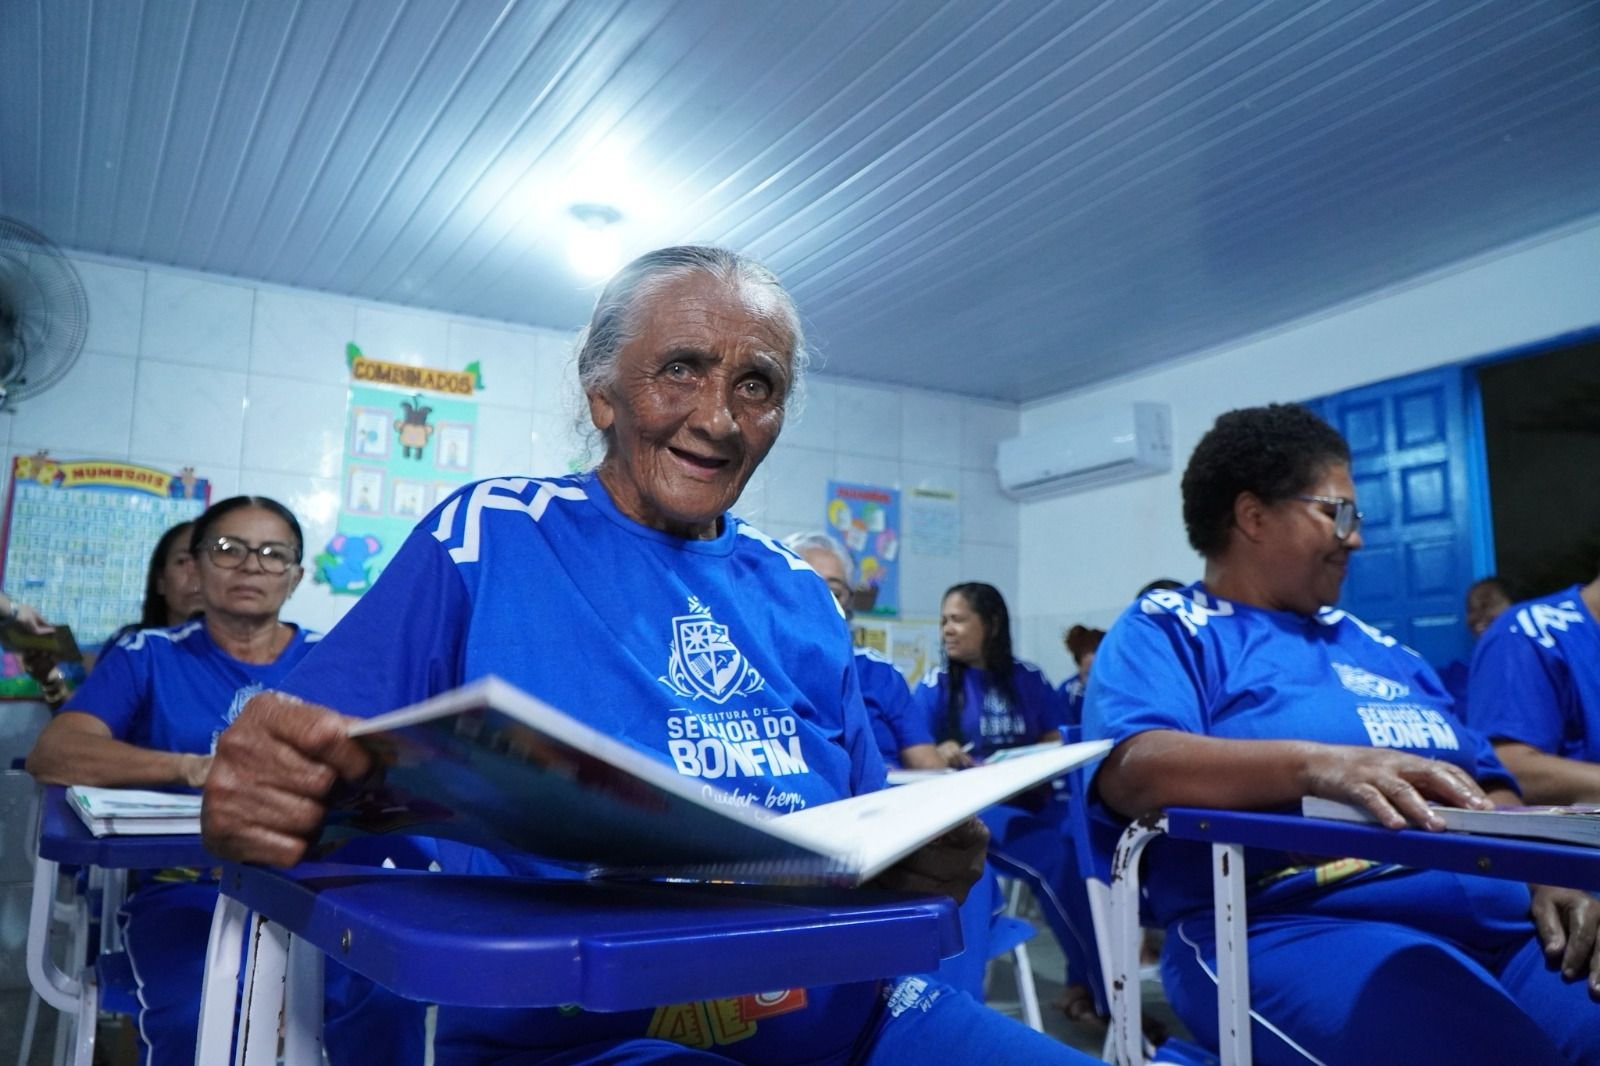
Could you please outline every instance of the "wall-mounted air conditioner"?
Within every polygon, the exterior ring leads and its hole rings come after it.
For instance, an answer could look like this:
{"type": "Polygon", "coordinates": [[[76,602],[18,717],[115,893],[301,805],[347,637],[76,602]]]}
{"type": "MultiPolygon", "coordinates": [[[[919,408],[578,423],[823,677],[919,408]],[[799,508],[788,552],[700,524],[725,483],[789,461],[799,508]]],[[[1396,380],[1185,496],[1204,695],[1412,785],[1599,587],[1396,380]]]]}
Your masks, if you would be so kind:
{"type": "Polygon", "coordinates": [[[1036,431],[1000,442],[997,455],[997,469],[1002,489],[1014,497],[1027,498],[1090,487],[1166,471],[1172,467],[1170,406],[1158,403],[1123,403],[1064,425],[1036,431]]]}

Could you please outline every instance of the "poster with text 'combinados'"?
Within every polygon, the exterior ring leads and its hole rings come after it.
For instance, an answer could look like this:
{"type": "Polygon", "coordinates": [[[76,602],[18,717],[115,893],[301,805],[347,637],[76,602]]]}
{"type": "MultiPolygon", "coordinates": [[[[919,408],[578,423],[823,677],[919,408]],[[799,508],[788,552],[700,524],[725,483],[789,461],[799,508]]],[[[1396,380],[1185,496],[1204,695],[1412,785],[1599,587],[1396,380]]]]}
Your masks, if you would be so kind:
{"type": "Polygon", "coordinates": [[[335,535],[311,560],[312,579],[337,594],[358,596],[370,586],[417,522],[453,491],[473,478],[476,445],[476,395],[484,386],[477,362],[452,370],[389,362],[367,356],[354,344],[348,344],[345,355],[351,372],[339,516],[335,535]]]}

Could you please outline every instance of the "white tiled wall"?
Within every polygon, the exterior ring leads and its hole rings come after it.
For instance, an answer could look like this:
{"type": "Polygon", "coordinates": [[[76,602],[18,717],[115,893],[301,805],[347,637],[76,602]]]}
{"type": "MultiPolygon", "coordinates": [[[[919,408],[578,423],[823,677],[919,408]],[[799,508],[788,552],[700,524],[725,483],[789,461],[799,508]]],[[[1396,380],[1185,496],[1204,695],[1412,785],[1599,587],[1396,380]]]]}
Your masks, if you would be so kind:
{"type": "MultiPolygon", "coordinates": [[[[65,458],[125,458],[168,469],[191,464],[212,483],[212,500],[243,492],[273,496],[296,511],[312,552],[333,534],[337,513],[348,378],[343,348],[352,340],[369,355],[391,361],[457,367],[478,359],[486,386],[479,399],[476,474],[563,472],[582,450],[573,423],[579,405],[571,371],[571,334],[455,317],[112,260],[82,258],[75,261],[87,289],[91,321],[86,350],[66,380],[0,419],[6,470],[11,454],[46,448],[65,458]]],[[[935,487],[959,493],[962,533],[958,555],[928,556],[905,543],[900,584],[904,617],[934,618],[942,589],[959,580],[990,580],[1015,601],[1018,590],[1018,508],[997,490],[993,469],[994,444],[1018,431],[1018,408],[927,391],[871,386],[814,372],[804,405],[750,485],[736,510],[776,536],[822,525],[829,479],[900,487],[935,487]]],[[[331,626],[351,603],[306,580],[287,606],[285,616],[316,628],[331,626]]]]}

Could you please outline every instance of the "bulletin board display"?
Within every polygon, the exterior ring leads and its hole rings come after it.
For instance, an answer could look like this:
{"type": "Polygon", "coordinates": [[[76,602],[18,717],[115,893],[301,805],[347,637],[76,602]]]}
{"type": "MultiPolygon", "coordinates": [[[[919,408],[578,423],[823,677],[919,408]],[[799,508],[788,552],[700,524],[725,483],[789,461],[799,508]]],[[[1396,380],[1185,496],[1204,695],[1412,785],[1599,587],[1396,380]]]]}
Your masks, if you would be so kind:
{"type": "Polygon", "coordinates": [[[826,519],[831,532],[843,542],[855,563],[856,581],[852,599],[852,610],[857,614],[895,616],[899,611],[900,492],[894,488],[830,481],[827,488],[826,519]]]}
{"type": "MultiPolygon", "coordinates": [[[[34,606],[48,621],[70,624],[80,646],[88,650],[100,645],[117,629],[140,618],[150,554],[162,534],[171,526],[197,517],[209,503],[210,485],[189,467],[176,473],[118,461],[57,459],[41,454],[13,458],[7,494],[3,540],[0,544],[0,584],[13,599],[34,606]]],[[[14,656],[7,653],[0,668],[0,697],[36,698],[37,689],[14,656]]]]}
{"type": "Polygon", "coordinates": [[[473,479],[477,451],[476,396],[484,387],[477,363],[458,371],[385,362],[368,356],[351,343],[345,353],[351,373],[340,505],[335,534],[312,559],[312,579],[337,595],[359,596],[369,588],[419,520],[459,487],[473,479]]]}

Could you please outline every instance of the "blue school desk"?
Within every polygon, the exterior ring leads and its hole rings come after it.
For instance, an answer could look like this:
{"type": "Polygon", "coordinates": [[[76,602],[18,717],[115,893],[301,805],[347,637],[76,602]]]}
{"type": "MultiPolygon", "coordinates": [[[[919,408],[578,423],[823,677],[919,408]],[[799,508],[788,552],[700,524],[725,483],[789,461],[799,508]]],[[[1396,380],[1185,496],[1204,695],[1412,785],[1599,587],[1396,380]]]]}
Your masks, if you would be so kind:
{"type": "Polygon", "coordinates": [[[576,1005],[593,1011],[612,1011],[929,971],[961,949],[959,922],[952,899],[878,891],[490,877],[306,863],[287,871],[227,865],[209,944],[197,1061],[225,1061],[233,1034],[241,945],[246,954],[236,1062],[273,1063],[282,1009],[285,1066],[321,1062],[322,967],[325,955],[408,999],[429,1003],[516,1008],[576,1005]]]}
{"type": "MultiPolygon", "coordinates": [[[[214,866],[196,836],[111,836],[96,838],[71,810],[63,786],[48,786],[41,797],[39,831],[25,956],[28,976],[39,999],[74,1019],[73,1062],[86,1066],[93,1058],[96,1018],[104,985],[115,983],[114,973],[128,979],[115,916],[122,903],[127,870],[214,866]],[[58,879],[62,867],[84,869],[89,893],[58,900],[58,879]],[[69,940],[67,959],[76,972],[66,972],[56,965],[49,950],[52,926],[58,923],[65,927],[69,940]],[[88,966],[89,913],[92,897],[99,897],[100,943],[96,965],[88,966]]],[[[38,1001],[32,1001],[25,1026],[24,1048],[30,1045],[38,1001]]]]}
{"type": "Polygon", "coordinates": [[[1139,909],[1139,861],[1145,846],[1159,835],[1211,843],[1216,931],[1220,1052],[1224,1065],[1250,1065],[1246,888],[1243,849],[1248,846],[1331,857],[1347,857],[1600,891],[1600,848],[1452,832],[1435,833],[1419,829],[1390,830],[1383,827],[1304,817],[1297,813],[1269,813],[1173,808],[1161,815],[1138,820],[1124,832],[1114,858],[1111,908],[1115,965],[1112,981],[1114,1061],[1126,1065],[1144,1062],[1138,979],[1139,909]]]}

